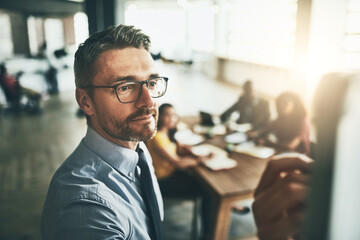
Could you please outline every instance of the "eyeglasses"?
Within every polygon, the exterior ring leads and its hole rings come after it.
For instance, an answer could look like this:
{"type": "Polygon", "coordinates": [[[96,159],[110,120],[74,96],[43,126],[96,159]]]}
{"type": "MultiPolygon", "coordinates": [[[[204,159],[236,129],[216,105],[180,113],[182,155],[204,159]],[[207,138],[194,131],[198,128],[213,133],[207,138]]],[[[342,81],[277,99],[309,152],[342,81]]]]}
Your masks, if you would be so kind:
{"type": "Polygon", "coordinates": [[[157,98],[161,97],[166,93],[167,87],[168,77],[156,77],[143,81],[130,81],[122,82],[118,84],[111,86],[96,86],[88,85],[81,88],[113,88],[116,94],[119,101],[123,103],[129,103],[137,101],[140,97],[142,93],[142,89],[143,84],[145,84],[152,98],[157,98]]]}

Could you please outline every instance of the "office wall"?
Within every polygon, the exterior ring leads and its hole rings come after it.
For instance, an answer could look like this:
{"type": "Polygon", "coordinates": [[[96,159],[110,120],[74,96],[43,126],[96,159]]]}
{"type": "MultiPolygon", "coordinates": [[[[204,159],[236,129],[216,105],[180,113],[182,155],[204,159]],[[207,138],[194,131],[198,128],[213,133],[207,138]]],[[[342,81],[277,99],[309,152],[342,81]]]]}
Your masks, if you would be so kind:
{"type": "Polygon", "coordinates": [[[271,98],[277,95],[284,90],[290,90],[299,91],[303,84],[303,82],[294,80],[296,79],[289,70],[280,68],[256,64],[244,62],[212,56],[207,61],[202,63],[201,69],[208,77],[216,79],[220,81],[228,82],[237,85],[242,85],[246,80],[251,79],[255,84],[257,91],[262,95],[266,97],[271,98]]]}
{"type": "Polygon", "coordinates": [[[27,18],[24,14],[16,13],[9,12],[10,19],[11,23],[11,29],[13,45],[14,46],[13,51],[14,54],[18,54],[29,55],[30,53],[29,41],[28,36],[27,18]]]}
{"type": "Polygon", "coordinates": [[[346,24],[347,10],[348,1],[342,0],[304,0],[297,3],[304,4],[297,9],[302,11],[298,17],[297,36],[298,38],[296,46],[297,53],[295,56],[293,67],[287,69],[233,60],[217,56],[214,53],[207,61],[203,62],[202,71],[211,77],[224,81],[236,84],[242,84],[246,79],[250,78],[256,83],[257,89],[265,95],[274,96],[285,90],[292,90],[298,92],[304,99],[309,108],[311,106],[313,95],[320,77],[325,73],[333,71],[337,71],[344,68],[343,41],[346,24]]]}

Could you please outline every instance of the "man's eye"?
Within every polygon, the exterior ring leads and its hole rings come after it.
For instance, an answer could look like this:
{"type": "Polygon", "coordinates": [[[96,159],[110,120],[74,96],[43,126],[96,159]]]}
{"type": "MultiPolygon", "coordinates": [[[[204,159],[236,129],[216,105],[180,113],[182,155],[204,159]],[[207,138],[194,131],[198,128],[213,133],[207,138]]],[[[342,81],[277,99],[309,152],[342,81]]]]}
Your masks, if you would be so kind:
{"type": "Polygon", "coordinates": [[[153,80],[155,81],[150,81],[148,85],[150,86],[148,87],[155,87],[157,85],[157,81],[153,80]]]}
{"type": "Polygon", "coordinates": [[[129,90],[129,86],[122,86],[121,88],[120,86],[120,91],[125,91],[129,90]]]}
{"type": "Polygon", "coordinates": [[[128,83],[121,85],[119,85],[117,89],[118,93],[128,93],[132,91],[136,88],[136,84],[132,83],[126,84],[128,83]]]}

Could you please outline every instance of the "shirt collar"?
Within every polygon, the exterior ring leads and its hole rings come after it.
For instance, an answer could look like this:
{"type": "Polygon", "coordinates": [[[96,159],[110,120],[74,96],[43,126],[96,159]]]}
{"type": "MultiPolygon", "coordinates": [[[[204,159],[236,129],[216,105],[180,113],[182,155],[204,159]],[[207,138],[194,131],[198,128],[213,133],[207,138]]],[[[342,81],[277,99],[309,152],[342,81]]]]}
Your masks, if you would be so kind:
{"type": "MultiPolygon", "coordinates": [[[[127,178],[132,181],[135,181],[135,172],[139,157],[138,153],[133,150],[116,144],[106,139],[94,130],[89,126],[88,127],[86,135],[83,140],[84,144],[92,151],[103,160],[109,164],[127,178]]],[[[144,143],[140,142],[139,147],[144,150],[144,143]]]]}

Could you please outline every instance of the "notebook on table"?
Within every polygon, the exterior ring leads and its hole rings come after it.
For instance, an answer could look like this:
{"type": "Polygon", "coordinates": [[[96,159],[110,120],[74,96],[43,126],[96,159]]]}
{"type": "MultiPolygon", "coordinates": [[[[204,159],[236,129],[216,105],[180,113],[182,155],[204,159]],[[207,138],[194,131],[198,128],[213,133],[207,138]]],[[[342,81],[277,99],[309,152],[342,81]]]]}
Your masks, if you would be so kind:
{"type": "Polygon", "coordinates": [[[203,162],[204,166],[212,170],[216,171],[220,170],[233,168],[236,167],[237,163],[234,159],[232,159],[227,156],[227,152],[222,149],[210,144],[201,144],[203,145],[199,145],[192,148],[192,151],[196,154],[200,156],[206,156],[210,154],[212,152],[214,156],[210,159],[206,160],[203,162]]]}

